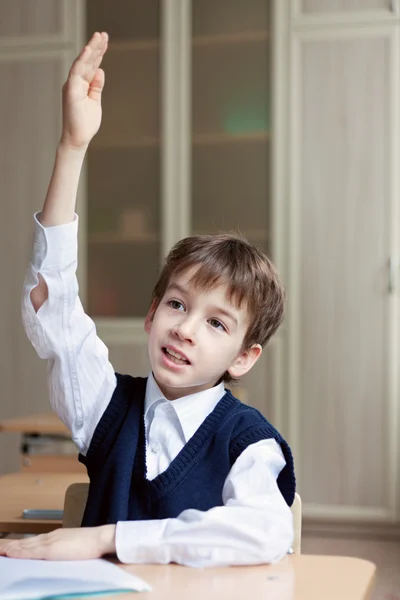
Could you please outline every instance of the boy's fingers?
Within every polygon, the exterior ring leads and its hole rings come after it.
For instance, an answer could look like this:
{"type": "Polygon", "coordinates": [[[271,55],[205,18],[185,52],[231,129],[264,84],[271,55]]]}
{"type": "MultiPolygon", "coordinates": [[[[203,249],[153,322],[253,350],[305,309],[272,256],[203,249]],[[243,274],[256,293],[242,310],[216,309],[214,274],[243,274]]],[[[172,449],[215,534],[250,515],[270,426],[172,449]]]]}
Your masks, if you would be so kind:
{"type": "Polygon", "coordinates": [[[17,540],[2,540],[0,543],[0,554],[12,558],[22,558],[41,559],[50,558],[52,553],[52,541],[51,536],[47,534],[40,535],[17,540]]]}
{"type": "Polygon", "coordinates": [[[89,82],[90,82],[95,72],[101,63],[104,54],[107,48],[108,42],[108,35],[105,33],[95,33],[73,63],[69,74],[80,76],[84,78],[89,82]]]}
{"type": "Polygon", "coordinates": [[[29,550],[36,547],[41,546],[45,541],[45,536],[35,536],[27,538],[15,540],[2,540],[0,543],[0,554],[5,554],[23,551],[24,550],[29,550]]]}
{"type": "Polygon", "coordinates": [[[2,540],[0,543],[0,555],[4,555],[5,556],[11,551],[18,551],[20,548],[20,541],[22,540],[2,540]]]}

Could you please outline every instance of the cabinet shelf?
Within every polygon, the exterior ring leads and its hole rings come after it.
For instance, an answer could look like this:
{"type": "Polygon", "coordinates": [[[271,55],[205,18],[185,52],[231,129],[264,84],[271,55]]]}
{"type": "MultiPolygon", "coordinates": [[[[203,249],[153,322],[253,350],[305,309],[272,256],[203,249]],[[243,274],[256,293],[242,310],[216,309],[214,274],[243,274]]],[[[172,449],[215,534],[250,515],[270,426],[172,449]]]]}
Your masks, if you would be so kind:
{"type": "Polygon", "coordinates": [[[119,138],[114,138],[109,141],[104,137],[103,139],[101,135],[97,138],[95,137],[91,143],[91,149],[115,149],[154,148],[158,148],[160,144],[160,139],[156,137],[138,137],[129,139],[119,138]]]}
{"type": "MultiPolygon", "coordinates": [[[[248,240],[254,243],[265,242],[269,243],[269,234],[264,230],[259,230],[243,229],[243,227],[241,231],[239,228],[240,233],[248,240]]],[[[210,234],[210,230],[196,230],[192,235],[205,235],[210,234]]],[[[236,228],[227,228],[228,231],[236,231],[236,228]]]]}
{"type": "MultiPolygon", "coordinates": [[[[217,133],[195,134],[192,138],[192,146],[206,146],[248,143],[256,143],[268,141],[271,138],[269,132],[255,132],[253,133],[245,133],[236,135],[223,133],[217,133]]],[[[141,137],[130,139],[114,139],[108,142],[100,137],[96,141],[96,137],[91,144],[91,148],[98,149],[103,149],[158,148],[160,144],[160,139],[155,137],[141,137]]]]}
{"type": "Polygon", "coordinates": [[[256,132],[236,134],[217,133],[195,134],[192,138],[193,146],[201,146],[235,144],[269,141],[270,136],[269,132],[261,131],[260,132],[256,132]]]}
{"type": "MultiPolygon", "coordinates": [[[[237,44],[260,43],[268,41],[270,35],[265,31],[251,31],[238,33],[203,35],[193,37],[192,44],[194,48],[237,44]]],[[[156,39],[145,39],[141,40],[131,40],[111,41],[109,44],[109,51],[113,52],[128,51],[135,51],[158,50],[161,48],[160,40],[156,39]]]]}
{"type": "MultiPolygon", "coordinates": [[[[89,244],[103,244],[107,245],[130,244],[152,244],[158,242],[159,238],[156,233],[151,233],[138,236],[128,235],[120,233],[109,233],[105,232],[103,233],[95,233],[89,234],[88,239],[89,244]]],[[[245,238],[251,241],[256,242],[268,241],[268,233],[262,230],[246,230],[243,234],[245,238]]],[[[193,235],[200,235],[209,234],[210,230],[198,230],[193,233],[193,235]]]]}
{"type": "Polygon", "coordinates": [[[152,244],[159,241],[159,236],[155,233],[150,233],[138,235],[126,234],[118,232],[100,232],[98,233],[90,233],[88,237],[89,244],[107,244],[111,245],[122,244],[152,244]]]}
{"type": "Polygon", "coordinates": [[[220,34],[197,36],[193,37],[192,46],[195,47],[201,47],[223,45],[227,45],[249,43],[260,43],[268,41],[269,37],[267,32],[263,31],[259,31],[257,32],[244,32],[231,34],[220,34]]]}

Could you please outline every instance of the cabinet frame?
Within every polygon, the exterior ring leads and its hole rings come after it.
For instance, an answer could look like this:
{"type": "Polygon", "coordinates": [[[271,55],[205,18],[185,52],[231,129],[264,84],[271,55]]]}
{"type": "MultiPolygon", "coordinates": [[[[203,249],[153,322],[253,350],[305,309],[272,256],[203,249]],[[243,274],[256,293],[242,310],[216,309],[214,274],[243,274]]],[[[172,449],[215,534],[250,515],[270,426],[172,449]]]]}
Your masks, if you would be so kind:
{"type": "Polygon", "coordinates": [[[291,300],[288,312],[288,334],[284,344],[288,367],[286,375],[287,387],[287,411],[289,436],[296,460],[297,477],[301,482],[301,471],[305,468],[300,451],[300,436],[306,434],[299,428],[301,407],[300,388],[300,370],[301,340],[299,336],[300,326],[300,311],[299,307],[301,284],[299,275],[301,238],[299,229],[301,200],[301,166],[300,155],[302,128],[301,117],[301,73],[303,44],[312,41],[346,40],[386,38],[390,45],[390,93],[387,99],[387,108],[392,126],[388,151],[390,158],[388,187],[390,198],[391,224],[389,245],[396,264],[394,283],[395,292],[388,297],[387,331],[387,354],[390,360],[386,373],[388,384],[387,411],[385,418],[388,435],[385,447],[385,455],[388,466],[387,494],[388,506],[368,507],[363,506],[315,504],[303,503],[303,513],[306,519],[335,522],[370,523],[386,525],[400,521],[400,479],[399,475],[400,397],[399,361],[400,355],[400,262],[400,203],[399,199],[400,179],[398,174],[400,125],[400,113],[398,105],[400,94],[400,39],[397,24],[331,27],[295,29],[291,34],[290,131],[290,186],[288,211],[290,250],[288,257],[288,294],[291,300]]]}
{"type": "Polygon", "coordinates": [[[352,25],[356,26],[369,24],[374,26],[392,23],[400,18],[400,4],[398,0],[387,0],[387,9],[372,9],[341,11],[307,13],[303,11],[302,6],[303,0],[291,0],[290,5],[291,17],[293,28],[317,28],[325,26],[332,27],[336,27],[342,25],[352,25]]]}

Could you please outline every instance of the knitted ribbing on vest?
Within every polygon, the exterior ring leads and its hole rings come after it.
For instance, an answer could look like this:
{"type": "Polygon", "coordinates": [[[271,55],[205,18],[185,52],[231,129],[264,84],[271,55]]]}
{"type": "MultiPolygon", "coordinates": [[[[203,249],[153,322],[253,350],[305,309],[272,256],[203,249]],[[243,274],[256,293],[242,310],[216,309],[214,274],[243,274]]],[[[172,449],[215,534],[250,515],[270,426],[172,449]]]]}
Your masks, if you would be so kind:
{"type": "Polygon", "coordinates": [[[286,463],[278,477],[277,484],[287,504],[292,505],[295,491],[295,480],[292,454],[287,443],[272,425],[257,410],[242,403],[227,390],[225,394],[165,471],[152,480],[146,479],[144,411],[144,402],[147,379],[117,374],[117,386],[109,404],[96,428],[86,457],[81,455],[78,459],[86,465],[90,480],[89,494],[82,525],[91,526],[127,520],[160,519],[178,516],[182,511],[191,508],[205,511],[213,507],[222,505],[222,491],[225,480],[233,464],[246,447],[263,439],[274,438],[281,447],[286,463]]]}

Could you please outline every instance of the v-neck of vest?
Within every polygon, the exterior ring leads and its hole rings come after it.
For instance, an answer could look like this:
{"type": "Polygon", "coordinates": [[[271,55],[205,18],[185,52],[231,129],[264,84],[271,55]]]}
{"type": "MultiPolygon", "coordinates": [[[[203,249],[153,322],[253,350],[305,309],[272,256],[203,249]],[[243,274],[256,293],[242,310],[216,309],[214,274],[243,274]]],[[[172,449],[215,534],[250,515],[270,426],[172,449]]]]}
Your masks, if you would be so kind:
{"type": "MultiPolygon", "coordinates": [[[[240,401],[233,396],[231,392],[227,390],[224,395],[214,408],[212,412],[205,418],[193,435],[186,443],[177,455],[171,462],[167,469],[151,480],[147,480],[146,455],[145,447],[143,454],[145,481],[147,486],[153,489],[151,491],[157,495],[162,495],[167,492],[169,488],[175,486],[186,474],[187,470],[191,469],[193,465],[193,461],[199,456],[210,431],[218,429],[218,424],[222,422],[223,418],[229,410],[231,408],[240,401]]],[[[144,421],[141,426],[144,427],[144,421]]]]}

